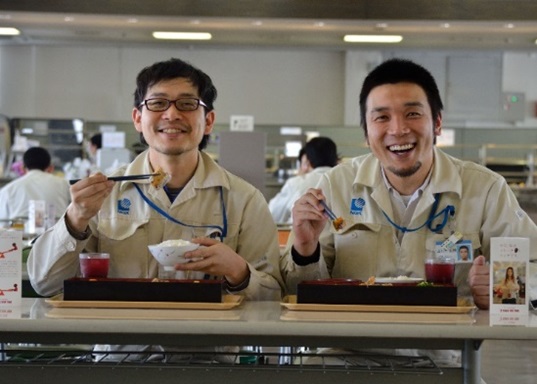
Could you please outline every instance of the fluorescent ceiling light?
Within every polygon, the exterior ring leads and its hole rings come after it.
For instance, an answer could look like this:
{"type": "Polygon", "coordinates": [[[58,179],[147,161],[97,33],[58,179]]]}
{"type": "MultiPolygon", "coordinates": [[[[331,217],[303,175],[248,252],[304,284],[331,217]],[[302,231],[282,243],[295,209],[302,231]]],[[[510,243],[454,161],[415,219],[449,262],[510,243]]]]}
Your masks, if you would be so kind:
{"type": "Polygon", "coordinates": [[[19,35],[20,33],[20,31],[18,29],[9,27],[4,27],[0,28],[0,35],[19,35]]]}
{"type": "Polygon", "coordinates": [[[399,35],[344,35],[344,42],[359,43],[398,43],[402,41],[403,37],[399,35]]]}
{"type": "Polygon", "coordinates": [[[182,40],[209,40],[213,37],[210,33],[200,32],[170,32],[156,31],[152,34],[154,38],[159,39],[182,40]]]}

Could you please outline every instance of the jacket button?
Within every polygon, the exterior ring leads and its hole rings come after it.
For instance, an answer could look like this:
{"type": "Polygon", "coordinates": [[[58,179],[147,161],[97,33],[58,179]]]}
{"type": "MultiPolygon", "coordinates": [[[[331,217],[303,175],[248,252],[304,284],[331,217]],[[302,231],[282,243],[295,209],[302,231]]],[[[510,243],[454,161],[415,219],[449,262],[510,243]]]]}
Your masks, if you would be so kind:
{"type": "Polygon", "coordinates": [[[76,241],[69,241],[66,245],[67,250],[70,251],[74,251],[76,247],[76,241]]]}

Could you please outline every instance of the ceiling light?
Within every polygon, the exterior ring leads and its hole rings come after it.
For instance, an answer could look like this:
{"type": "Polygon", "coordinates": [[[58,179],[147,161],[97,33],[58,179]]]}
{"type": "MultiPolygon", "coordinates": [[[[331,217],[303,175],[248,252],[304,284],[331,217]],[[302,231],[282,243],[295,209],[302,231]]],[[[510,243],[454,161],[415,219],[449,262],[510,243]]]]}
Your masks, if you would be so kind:
{"type": "Polygon", "coordinates": [[[0,35],[12,35],[10,36],[19,35],[20,33],[20,31],[18,29],[9,27],[4,27],[0,28],[0,35]]]}
{"type": "Polygon", "coordinates": [[[403,37],[399,35],[344,35],[344,42],[359,43],[398,43],[402,41],[403,37]]]}
{"type": "Polygon", "coordinates": [[[158,39],[181,40],[209,40],[213,37],[210,33],[202,32],[170,32],[156,31],[152,34],[154,38],[158,39]]]}

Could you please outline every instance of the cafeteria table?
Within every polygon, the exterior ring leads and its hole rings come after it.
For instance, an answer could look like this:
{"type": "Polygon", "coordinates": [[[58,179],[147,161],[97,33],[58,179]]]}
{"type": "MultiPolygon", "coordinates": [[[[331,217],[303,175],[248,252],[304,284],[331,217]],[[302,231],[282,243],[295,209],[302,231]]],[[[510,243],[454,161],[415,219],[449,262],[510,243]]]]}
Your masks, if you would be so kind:
{"type": "Polygon", "coordinates": [[[202,383],[213,381],[242,383],[249,379],[259,383],[286,383],[307,382],[312,384],[332,381],[340,383],[418,383],[423,382],[480,384],[480,346],[485,339],[537,340],[537,315],[531,310],[524,326],[490,326],[488,311],[475,310],[465,314],[444,314],[296,311],[276,301],[240,302],[229,308],[203,309],[63,308],[44,298],[22,298],[22,307],[11,310],[0,310],[0,376],[6,382],[27,382],[37,379],[42,383],[96,383],[100,382],[159,383],[175,382],[202,383]],[[128,360],[98,362],[81,347],[94,344],[159,345],[181,347],[185,350],[219,346],[251,346],[240,350],[234,362],[218,363],[211,361],[170,363],[148,359],[134,363],[128,360]],[[325,347],[349,350],[368,348],[407,348],[461,350],[462,364],[456,367],[440,367],[430,360],[401,357],[381,361],[373,355],[373,364],[354,364],[354,357],[338,367],[327,363],[306,364],[307,357],[325,347]],[[21,357],[14,358],[15,351],[22,352],[21,357]],[[54,355],[57,350],[69,351],[54,355]]]}

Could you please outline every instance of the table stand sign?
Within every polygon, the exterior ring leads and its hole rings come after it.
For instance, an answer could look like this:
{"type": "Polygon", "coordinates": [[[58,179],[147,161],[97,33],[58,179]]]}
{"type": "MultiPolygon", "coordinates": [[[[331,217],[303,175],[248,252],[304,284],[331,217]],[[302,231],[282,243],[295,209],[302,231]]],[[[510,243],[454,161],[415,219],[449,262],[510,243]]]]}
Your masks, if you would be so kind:
{"type": "Polygon", "coordinates": [[[527,326],[529,313],[525,285],[528,277],[529,265],[529,238],[503,237],[491,238],[490,279],[490,325],[518,325],[527,326]]]}
{"type": "Polygon", "coordinates": [[[30,200],[28,210],[28,232],[32,234],[40,235],[46,230],[47,216],[47,205],[46,201],[42,200],[30,200]]]}
{"type": "Polygon", "coordinates": [[[22,231],[16,230],[10,230],[0,229],[0,318],[20,318],[21,314],[22,292],[22,231]]]}

